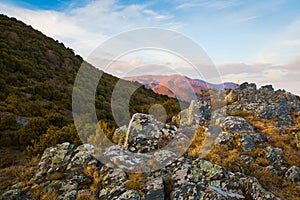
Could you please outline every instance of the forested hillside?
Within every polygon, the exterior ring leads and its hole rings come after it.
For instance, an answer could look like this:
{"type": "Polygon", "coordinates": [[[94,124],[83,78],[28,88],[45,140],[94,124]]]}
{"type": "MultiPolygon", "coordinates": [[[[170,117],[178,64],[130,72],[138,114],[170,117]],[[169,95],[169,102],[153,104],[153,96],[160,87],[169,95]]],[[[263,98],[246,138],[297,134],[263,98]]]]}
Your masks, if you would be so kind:
{"type": "MultiPolygon", "coordinates": [[[[72,91],[75,78],[83,60],[79,55],[75,55],[74,51],[63,44],[51,38],[15,19],[0,14],[0,67],[1,71],[0,76],[0,122],[1,146],[13,146],[23,150],[30,154],[35,155],[42,153],[45,148],[67,141],[77,145],[81,143],[78,137],[73,123],[72,114],[72,91]]],[[[119,79],[111,75],[104,73],[98,85],[95,103],[98,118],[107,129],[109,135],[116,126],[112,115],[110,98],[115,84],[119,79]]],[[[131,98],[130,103],[130,109],[131,113],[140,112],[147,112],[148,108],[154,103],[161,103],[166,107],[169,120],[174,113],[179,112],[179,107],[178,102],[165,96],[158,95],[146,89],[142,85],[131,98]]]]}

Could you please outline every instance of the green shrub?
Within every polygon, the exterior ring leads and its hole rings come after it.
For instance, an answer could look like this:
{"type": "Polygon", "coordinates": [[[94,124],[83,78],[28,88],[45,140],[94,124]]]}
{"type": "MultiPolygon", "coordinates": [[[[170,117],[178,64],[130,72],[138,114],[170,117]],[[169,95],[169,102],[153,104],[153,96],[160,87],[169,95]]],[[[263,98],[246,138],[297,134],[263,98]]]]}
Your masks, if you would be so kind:
{"type": "Polygon", "coordinates": [[[3,116],[5,117],[0,118],[0,130],[16,130],[20,127],[19,126],[17,122],[16,118],[13,114],[9,114],[7,115],[3,116]]]}

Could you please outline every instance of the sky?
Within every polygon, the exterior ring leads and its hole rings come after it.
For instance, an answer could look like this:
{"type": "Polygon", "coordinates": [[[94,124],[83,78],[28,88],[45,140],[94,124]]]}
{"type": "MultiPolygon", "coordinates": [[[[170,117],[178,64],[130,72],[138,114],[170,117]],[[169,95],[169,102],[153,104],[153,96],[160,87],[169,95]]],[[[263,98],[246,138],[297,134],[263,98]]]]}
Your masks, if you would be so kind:
{"type": "MultiPolygon", "coordinates": [[[[285,89],[300,96],[300,67],[300,0],[263,0],[259,1],[247,0],[217,0],[213,1],[203,0],[167,0],[138,1],[130,0],[55,0],[51,1],[31,0],[24,1],[18,0],[1,0],[0,5],[0,12],[11,17],[15,17],[47,35],[62,42],[84,58],[88,60],[93,51],[104,42],[122,33],[140,28],[153,27],[175,31],[189,38],[199,45],[215,65],[222,81],[230,81],[238,83],[249,82],[255,82],[258,86],[272,84],[275,89],[285,89]]],[[[156,56],[152,53],[140,52],[128,54],[124,61],[130,61],[131,65],[142,66],[159,61],[148,59],[156,56]]],[[[121,77],[128,73],[124,67],[114,71],[115,67],[111,67],[110,73],[121,77]]],[[[172,62],[172,66],[176,65],[174,56],[161,54],[156,58],[166,59],[164,63],[172,62]]],[[[183,73],[194,78],[191,70],[185,69],[185,65],[178,61],[183,73]]],[[[154,39],[149,36],[149,40],[154,39]]]]}

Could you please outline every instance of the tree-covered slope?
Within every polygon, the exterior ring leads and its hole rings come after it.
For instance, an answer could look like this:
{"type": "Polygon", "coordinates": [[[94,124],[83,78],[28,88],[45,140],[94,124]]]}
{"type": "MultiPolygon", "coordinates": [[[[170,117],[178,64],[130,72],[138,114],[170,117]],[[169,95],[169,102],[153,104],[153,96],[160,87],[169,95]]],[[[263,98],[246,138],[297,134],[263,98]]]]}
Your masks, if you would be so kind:
{"type": "MultiPolygon", "coordinates": [[[[83,60],[79,55],[75,55],[73,50],[66,47],[61,43],[44,35],[40,32],[15,19],[0,15],[0,98],[0,132],[1,136],[0,143],[3,146],[15,146],[23,150],[25,149],[34,154],[41,153],[45,148],[65,141],[69,141],[79,145],[80,142],[73,123],[72,112],[72,91],[77,72],[82,64],[83,60]]],[[[107,127],[108,131],[116,127],[111,110],[111,98],[112,92],[116,83],[119,79],[108,74],[104,73],[98,85],[97,92],[95,99],[95,105],[98,119],[102,121],[107,127]]],[[[166,96],[157,95],[150,90],[140,87],[131,98],[130,103],[130,109],[131,113],[147,111],[151,104],[156,103],[162,103],[167,109],[169,118],[172,116],[173,112],[177,112],[179,108],[175,100],[170,99],[166,96]]]]}

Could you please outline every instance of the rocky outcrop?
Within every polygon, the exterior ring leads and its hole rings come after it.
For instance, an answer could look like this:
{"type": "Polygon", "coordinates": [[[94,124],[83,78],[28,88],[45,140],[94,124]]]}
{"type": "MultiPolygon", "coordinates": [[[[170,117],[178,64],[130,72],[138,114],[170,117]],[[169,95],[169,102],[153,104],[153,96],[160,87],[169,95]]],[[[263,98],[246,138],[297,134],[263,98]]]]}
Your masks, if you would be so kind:
{"type": "Polygon", "coordinates": [[[121,144],[125,144],[125,136],[128,132],[130,133],[128,139],[126,147],[130,151],[136,153],[146,153],[164,147],[170,141],[173,139],[177,130],[177,127],[173,125],[165,124],[155,119],[153,116],[140,113],[133,114],[133,116],[129,127],[125,126],[119,128],[115,131],[113,140],[121,144]]]}
{"type": "MultiPolygon", "coordinates": [[[[37,193],[48,193],[55,190],[58,199],[79,199],[84,196],[93,199],[141,200],[186,199],[273,199],[280,199],[258,182],[259,177],[252,177],[244,174],[248,167],[256,166],[259,173],[266,171],[282,177],[282,182],[287,185],[292,184],[300,186],[300,170],[299,166],[289,164],[285,159],[284,148],[274,146],[269,142],[273,135],[266,135],[255,128],[248,118],[241,116],[229,116],[225,114],[235,113],[243,111],[253,113],[259,118],[277,120],[277,128],[283,130],[284,126],[293,124],[292,112],[299,112],[299,98],[289,93],[282,91],[274,91],[271,86],[266,86],[257,90],[256,85],[244,83],[235,90],[230,91],[226,98],[231,104],[225,107],[212,111],[209,99],[203,99],[198,102],[193,101],[188,108],[172,119],[174,123],[179,121],[179,126],[165,124],[157,120],[153,116],[139,113],[134,114],[129,125],[118,128],[114,133],[113,140],[116,144],[106,148],[100,160],[95,159],[94,154],[97,153],[92,145],[86,144],[76,147],[69,143],[65,143],[46,149],[40,160],[38,169],[26,188],[21,188],[16,185],[2,195],[1,199],[38,199],[37,193]],[[234,153],[228,156],[235,160],[236,165],[240,170],[231,171],[221,166],[208,161],[205,155],[189,157],[187,151],[192,140],[197,140],[195,133],[198,127],[204,128],[204,137],[212,139],[208,145],[202,144],[208,152],[216,145],[234,153]]],[[[293,145],[297,146],[299,132],[295,132],[291,138],[295,138],[293,145]]]]}
{"type": "Polygon", "coordinates": [[[129,188],[128,181],[131,181],[127,173],[118,168],[112,168],[112,166],[102,164],[91,156],[92,148],[90,145],[84,145],[74,148],[70,143],[64,143],[48,149],[45,151],[39,164],[39,168],[35,175],[32,179],[31,188],[26,192],[19,190],[13,190],[6,192],[2,197],[6,199],[19,199],[26,198],[31,199],[30,194],[34,193],[38,186],[42,186],[43,190],[48,191],[54,188],[58,188],[58,199],[75,199],[81,194],[89,191],[90,196],[99,199],[134,199],[157,200],[169,198],[174,199],[245,199],[245,196],[249,195],[254,199],[276,199],[276,197],[261,186],[256,179],[251,178],[239,173],[228,172],[226,169],[202,159],[194,159],[181,157],[174,162],[162,169],[148,174],[144,174],[144,183],[139,186],[141,193],[136,190],[129,188]]]}
{"type": "Polygon", "coordinates": [[[209,99],[203,98],[203,100],[196,101],[192,100],[188,108],[182,111],[177,115],[179,116],[174,116],[172,120],[173,122],[181,126],[181,127],[188,126],[192,127],[196,127],[200,125],[204,125],[204,123],[210,120],[212,111],[211,108],[211,106],[209,102],[209,99]]]}
{"type": "Polygon", "coordinates": [[[291,125],[293,124],[292,113],[299,113],[300,109],[299,97],[296,96],[288,92],[281,90],[274,91],[272,85],[262,86],[259,90],[254,83],[249,84],[246,82],[237,87],[236,89],[231,91],[226,97],[227,102],[229,103],[228,110],[230,112],[246,111],[254,113],[260,118],[265,119],[271,119],[276,121],[279,126],[291,125]]]}

